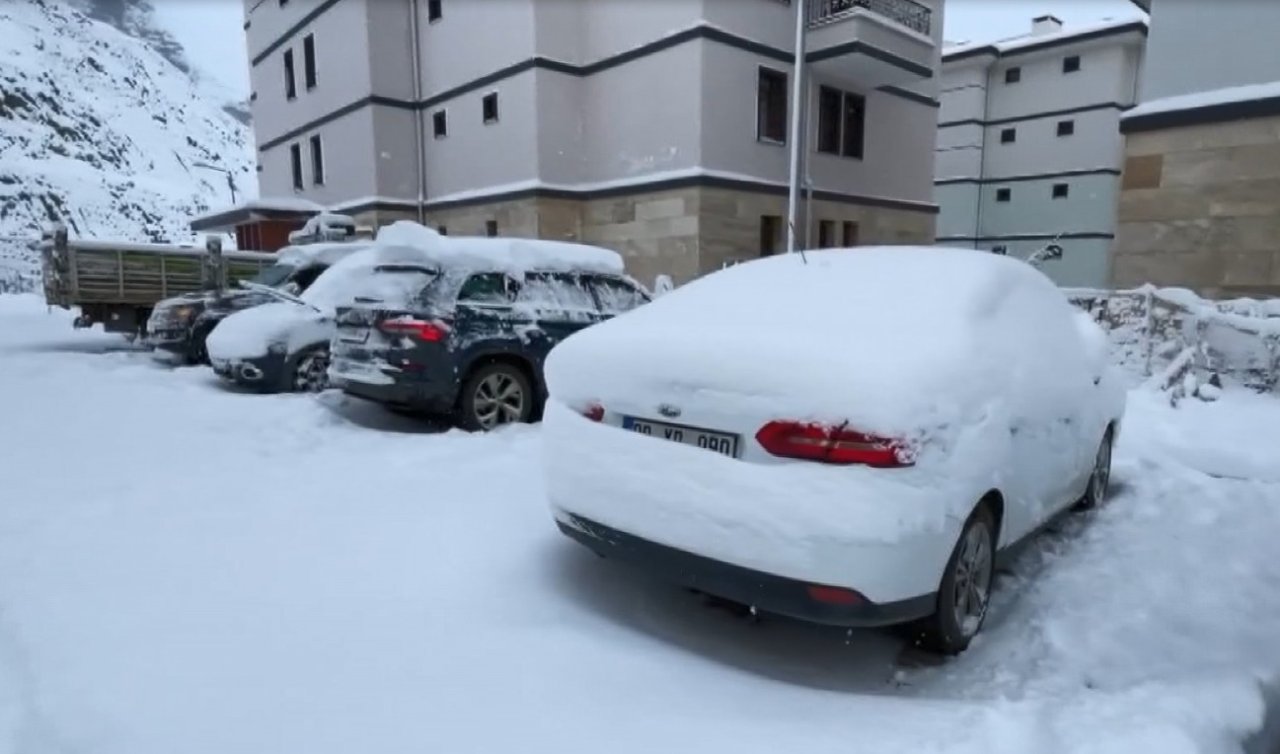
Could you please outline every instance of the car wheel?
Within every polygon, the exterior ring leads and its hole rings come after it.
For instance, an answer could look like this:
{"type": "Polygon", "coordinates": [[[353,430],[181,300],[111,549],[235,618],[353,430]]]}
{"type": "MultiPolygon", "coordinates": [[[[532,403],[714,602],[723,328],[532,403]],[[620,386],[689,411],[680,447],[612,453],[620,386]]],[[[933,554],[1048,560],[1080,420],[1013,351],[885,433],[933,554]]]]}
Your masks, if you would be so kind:
{"type": "Polygon", "coordinates": [[[1100,444],[1095,458],[1095,462],[1085,494],[1076,504],[1077,510],[1087,510],[1095,508],[1105,501],[1109,489],[1113,444],[1113,432],[1109,426],[1100,444]]]}
{"type": "Polygon", "coordinates": [[[918,642],[925,648],[941,654],[954,655],[964,651],[981,628],[986,616],[994,576],[996,529],[994,518],[988,506],[981,503],[966,523],[947,564],[939,590],[935,614],[924,621],[918,642]]]}
{"type": "Polygon", "coordinates": [[[300,357],[295,367],[292,379],[292,387],[295,392],[319,392],[325,390],[328,386],[328,378],[327,373],[330,361],[328,349],[321,348],[309,352],[300,357]]]}
{"type": "Polygon", "coordinates": [[[475,371],[467,381],[462,390],[459,421],[463,427],[472,431],[488,431],[505,424],[530,422],[534,406],[533,390],[529,380],[520,368],[504,363],[492,363],[475,371]]]}

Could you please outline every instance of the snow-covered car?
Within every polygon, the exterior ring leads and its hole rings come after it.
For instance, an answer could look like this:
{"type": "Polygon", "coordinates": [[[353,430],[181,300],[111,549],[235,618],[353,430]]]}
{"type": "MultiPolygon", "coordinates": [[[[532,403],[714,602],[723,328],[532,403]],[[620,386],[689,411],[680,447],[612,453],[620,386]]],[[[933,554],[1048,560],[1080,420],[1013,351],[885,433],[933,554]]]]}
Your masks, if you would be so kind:
{"type": "Polygon", "coordinates": [[[535,239],[444,237],[412,223],[398,223],[380,231],[379,241],[404,243],[421,249],[435,274],[410,300],[392,300],[364,297],[339,310],[330,375],[334,384],[353,396],[373,401],[403,412],[448,416],[467,430],[486,431],[505,424],[533,421],[540,415],[545,394],[542,366],[547,354],[568,335],[644,305],[651,295],[625,274],[621,256],[615,251],[587,245],[535,239]]]}
{"type": "Polygon", "coordinates": [[[419,249],[368,242],[327,268],[306,290],[297,295],[256,285],[250,288],[272,298],[271,302],[238,311],[225,318],[207,337],[207,349],[215,373],[229,381],[265,392],[316,392],[328,387],[329,345],[335,331],[335,308],[362,298],[370,300],[407,299],[436,275],[434,268],[422,267],[423,257],[419,249]]]}
{"type": "Polygon", "coordinates": [[[170,298],[157,303],[148,319],[144,343],[154,349],[157,356],[166,359],[179,359],[188,364],[208,362],[207,337],[221,321],[234,313],[277,300],[262,287],[273,288],[294,295],[304,292],[332,265],[343,258],[368,246],[366,241],[323,241],[289,246],[279,252],[275,263],[247,282],[252,285],[213,291],[203,291],[170,298]]]}
{"type": "Polygon", "coordinates": [[[1062,510],[1096,505],[1107,494],[1112,446],[1120,430],[1127,395],[1118,374],[1107,364],[1104,335],[1044,274],[1021,261],[984,252],[932,247],[871,247],[778,256],[729,267],[676,289],[632,313],[570,336],[552,352],[545,367],[550,396],[544,418],[545,483],[554,518],[564,533],[604,556],[632,562],[708,594],[765,611],[838,626],[910,625],[920,643],[943,653],[961,652],[983,625],[996,560],[1062,510]]]}

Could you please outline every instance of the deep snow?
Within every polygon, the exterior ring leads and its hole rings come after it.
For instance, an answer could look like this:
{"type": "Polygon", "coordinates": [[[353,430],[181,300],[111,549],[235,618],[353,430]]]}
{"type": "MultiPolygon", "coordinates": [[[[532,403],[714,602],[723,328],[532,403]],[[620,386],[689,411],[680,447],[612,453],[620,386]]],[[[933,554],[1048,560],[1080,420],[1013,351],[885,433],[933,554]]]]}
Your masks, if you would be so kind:
{"type": "Polygon", "coordinates": [[[596,559],[556,532],[540,496],[539,427],[519,427],[489,435],[437,434],[336,396],[255,396],[226,391],[205,368],[168,370],[100,332],[73,332],[66,312],[49,312],[33,297],[0,298],[0,735],[0,752],[458,752],[674,751],[1095,752],[1227,752],[1263,718],[1256,680],[1280,669],[1280,562],[1273,556],[1280,523],[1280,485],[1256,480],[1275,463],[1259,449],[1276,446],[1280,402],[1227,390],[1219,402],[1171,408],[1157,396],[1134,392],[1116,461],[1117,494],[1109,505],[1042,538],[1001,583],[987,627],[968,653],[940,667],[919,667],[889,633],[832,631],[767,619],[757,626],[700,606],[693,596],[596,559]]]}

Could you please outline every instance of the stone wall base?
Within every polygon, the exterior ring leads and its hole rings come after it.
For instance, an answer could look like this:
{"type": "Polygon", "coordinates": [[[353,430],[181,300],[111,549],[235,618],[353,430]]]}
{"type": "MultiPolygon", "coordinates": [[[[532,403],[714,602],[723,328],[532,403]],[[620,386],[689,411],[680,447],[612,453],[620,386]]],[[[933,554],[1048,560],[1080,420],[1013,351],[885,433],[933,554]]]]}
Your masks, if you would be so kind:
{"type": "MultiPolygon", "coordinates": [[[[492,227],[499,236],[535,238],[580,242],[612,249],[623,255],[629,273],[648,286],[660,275],[670,275],[677,285],[734,263],[786,251],[786,196],[722,188],[689,187],[583,200],[533,196],[512,200],[425,211],[426,224],[454,235],[485,235],[492,227]],[[767,222],[772,222],[773,237],[766,242],[763,231],[767,222]]],[[[923,211],[871,207],[835,201],[813,200],[807,229],[812,247],[845,245],[847,235],[852,245],[933,244],[936,214],[923,211]]],[[[372,211],[356,215],[357,222],[377,227],[401,219],[417,219],[412,211],[372,211]]]]}
{"type": "Polygon", "coordinates": [[[1131,287],[1145,283],[1189,288],[1208,298],[1280,296],[1280,116],[1131,133],[1126,135],[1126,163],[1118,209],[1118,226],[1111,262],[1111,282],[1114,287],[1131,287]]]}

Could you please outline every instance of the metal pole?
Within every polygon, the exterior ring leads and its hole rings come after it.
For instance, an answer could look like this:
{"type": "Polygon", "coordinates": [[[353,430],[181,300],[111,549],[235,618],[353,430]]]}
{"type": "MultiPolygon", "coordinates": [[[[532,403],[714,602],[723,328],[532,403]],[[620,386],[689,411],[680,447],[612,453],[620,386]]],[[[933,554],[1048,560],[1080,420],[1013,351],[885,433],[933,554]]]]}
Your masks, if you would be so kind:
{"type": "Polygon", "coordinates": [[[805,36],[807,15],[806,8],[806,0],[796,0],[795,60],[794,64],[790,140],[791,144],[788,209],[788,253],[796,252],[797,245],[797,231],[801,161],[801,135],[803,126],[804,76],[805,36]]]}

